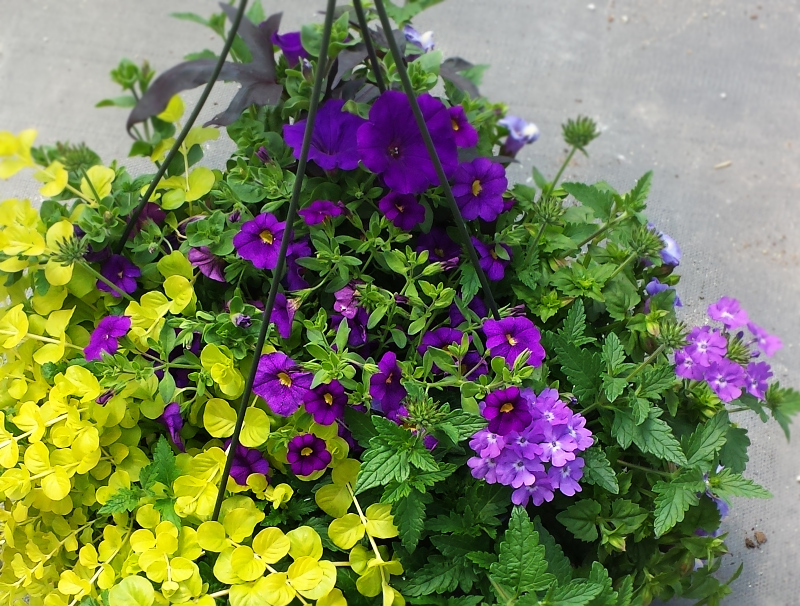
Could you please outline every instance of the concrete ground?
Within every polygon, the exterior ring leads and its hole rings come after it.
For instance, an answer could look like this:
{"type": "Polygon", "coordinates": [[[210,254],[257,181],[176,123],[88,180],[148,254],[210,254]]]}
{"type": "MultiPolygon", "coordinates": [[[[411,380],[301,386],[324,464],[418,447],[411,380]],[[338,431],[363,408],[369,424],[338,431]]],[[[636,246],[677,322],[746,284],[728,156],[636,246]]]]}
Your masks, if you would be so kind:
{"type": "MultiPolygon", "coordinates": [[[[517,0],[450,0],[420,15],[417,27],[434,30],[438,47],[446,53],[489,65],[481,91],[540,126],[542,139],[522,152],[516,178],[526,180],[531,163],[552,176],[565,154],[559,131],[561,122],[580,113],[597,118],[605,133],[590,146],[590,159],[576,158],[565,178],[604,179],[623,191],[648,169],[655,171],[649,214],[658,227],[675,237],[683,250],[681,296],[687,321],[702,322],[706,306],[722,295],[737,297],[755,322],[782,336],[785,346],[772,363],[780,381],[800,388],[800,279],[800,168],[800,44],[800,4],[790,0],[568,0],[545,2],[517,0]]],[[[167,13],[192,10],[206,16],[217,8],[213,0],[115,0],[0,0],[0,130],[39,129],[39,142],[85,141],[106,159],[125,159],[130,143],[124,132],[125,111],[92,108],[98,100],[120,94],[107,77],[120,58],[149,59],[158,72],[173,66],[188,52],[221,47],[219,39],[197,25],[168,18],[167,13]]],[[[746,567],[726,605],[788,605],[799,604],[800,458],[796,444],[788,445],[777,425],[762,426],[756,419],[742,417],[754,441],[748,475],[774,492],[774,500],[737,500],[726,523],[731,551],[721,571],[729,576],[742,561],[746,567]],[[745,537],[762,530],[769,539],[760,549],[745,549],[745,537]]],[[[266,13],[284,11],[284,29],[295,29],[323,8],[322,0],[264,1],[266,13]]],[[[37,186],[27,178],[0,183],[0,197],[37,197],[37,186]]],[[[225,99],[231,91],[219,90],[217,99],[225,99]]],[[[203,115],[210,116],[219,109],[212,105],[203,115]]]]}

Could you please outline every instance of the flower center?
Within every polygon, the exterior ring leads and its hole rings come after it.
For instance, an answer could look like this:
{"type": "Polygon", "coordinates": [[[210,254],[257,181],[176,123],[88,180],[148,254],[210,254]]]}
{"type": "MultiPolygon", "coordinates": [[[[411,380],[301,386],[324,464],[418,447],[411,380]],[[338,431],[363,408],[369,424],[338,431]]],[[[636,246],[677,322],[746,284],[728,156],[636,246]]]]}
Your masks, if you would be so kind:
{"type": "Polygon", "coordinates": [[[273,233],[266,229],[259,233],[259,236],[262,241],[267,244],[273,244],[274,240],[273,233]]]}
{"type": "Polygon", "coordinates": [[[434,251],[437,256],[441,258],[445,257],[444,256],[444,252],[442,248],[435,248],[434,251]]]}
{"type": "Polygon", "coordinates": [[[494,249],[493,249],[489,251],[489,254],[492,259],[497,260],[498,258],[498,257],[494,249]]]}
{"type": "Polygon", "coordinates": [[[402,214],[404,211],[404,206],[399,204],[395,204],[395,208],[396,208],[398,212],[402,214]]]}
{"type": "Polygon", "coordinates": [[[458,131],[459,130],[459,126],[458,122],[454,119],[451,119],[451,121],[452,127],[454,131],[458,131]]]}
{"type": "Polygon", "coordinates": [[[517,344],[517,340],[510,334],[506,334],[506,339],[508,343],[510,346],[514,346],[517,344]]]}
{"type": "Polygon", "coordinates": [[[300,454],[305,457],[309,456],[313,454],[313,449],[310,447],[305,447],[301,450],[300,454]]]}
{"type": "Polygon", "coordinates": [[[325,393],[323,397],[324,400],[329,406],[333,404],[333,398],[332,394],[328,393],[325,393]]]}
{"type": "Polygon", "coordinates": [[[386,384],[390,384],[392,381],[393,377],[393,373],[389,373],[385,381],[386,384]]]}
{"type": "Polygon", "coordinates": [[[514,407],[513,403],[509,402],[505,402],[500,408],[500,412],[505,413],[512,411],[514,407]]]}
{"type": "Polygon", "coordinates": [[[388,152],[390,156],[394,159],[396,159],[400,157],[400,149],[397,145],[393,145],[388,148],[388,152]]]}
{"type": "Polygon", "coordinates": [[[284,372],[280,372],[278,375],[279,380],[282,385],[286,387],[291,387],[292,383],[292,379],[291,378],[288,374],[284,372]]]}
{"type": "Polygon", "coordinates": [[[473,196],[477,196],[481,193],[482,189],[481,182],[477,179],[473,181],[472,186],[472,192],[473,196]]]}

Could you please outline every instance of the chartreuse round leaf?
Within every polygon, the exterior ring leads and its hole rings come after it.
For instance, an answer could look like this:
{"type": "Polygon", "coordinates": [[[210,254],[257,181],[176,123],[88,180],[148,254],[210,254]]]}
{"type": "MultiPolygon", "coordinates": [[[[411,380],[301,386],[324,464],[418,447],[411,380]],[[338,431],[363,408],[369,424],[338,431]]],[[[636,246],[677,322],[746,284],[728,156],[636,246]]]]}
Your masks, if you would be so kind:
{"type": "Polygon", "coordinates": [[[369,567],[364,574],[357,579],[356,586],[358,592],[367,597],[375,597],[381,593],[382,585],[382,580],[379,567],[369,567]]]}
{"type": "Polygon", "coordinates": [[[205,521],[197,529],[197,542],[204,550],[214,552],[222,552],[228,544],[226,537],[225,529],[222,524],[216,521],[205,521]]]}
{"type": "Polygon", "coordinates": [[[55,469],[41,479],[41,487],[44,494],[50,499],[54,501],[59,501],[67,496],[71,489],[71,483],[67,473],[60,467],[55,469]]]}
{"type": "Polygon", "coordinates": [[[178,314],[185,311],[193,311],[193,306],[189,307],[195,296],[194,290],[189,280],[180,275],[172,275],[166,279],[163,285],[165,294],[172,300],[168,311],[174,314],[178,314]]]}
{"type": "Polygon", "coordinates": [[[222,583],[230,585],[242,582],[231,565],[231,556],[235,548],[234,547],[230,547],[223,550],[218,557],[214,565],[213,570],[214,576],[222,583]]]}
{"type": "Polygon", "coordinates": [[[337,588],[335,588],[317,600],[317,606],[347,606],[347,602],[341,590],[337,588]]]}
{"type": "Polygon", "coordinates": [[[212,170],[206,167],[195,167],[190,173],[188,179],[188,189],[185,195],[185,200],[189,202],[195,201],[209,193],[214,185],[216,179],[212,170]]]}
{"type": "Polygon", "coordinates": [[[398,530],[393,521],[393,517],[391,513],[391,504],[378,503],[369,506],[366,510],[365,515],[367,519],[366,531],[375,538],[386,539],[398,536],[398,530]]]}
{"type": "Polygon", "coordinates": [[[296,560],[301,557],[306,556],[310,556],[316,560],[320,559],[323,553],[322,541],[317,532],[312,528],[308,526],[301,526],[287,533],[290,543],[289,555],[296,560]]]}
{"type": "Polygon", "coordinates": [[[287,575],[292,587],[299,592],[302,592],[314,589],[320,582],[323,576],[323,572],[317,559],[309,556],[303,556],[296,559],[289,567],[287,571],[287,575]]]}
{"type": "Polygon", "coordinates": [[[109,606],[152,606],[155,599],[155,592],[150,581],[144,577],[136,575],[126,577],[118,584],[109,590],[108,599],[109,606]]]}
{"type": "Polygon", "coordinates": [[[269,591],[266,577],[263,577],[254,582],[248,583],[238,584],[231,586],[228,598],[231,606],[264,606],[266,592],[269,591]]]}
{"type": "Polygon", "coordinates": [[[259,408],[251,407],[245,411],[244,423],[240,437],[241,444],[250,448],[258,448],[267,441],[270,433],[270,422],[266,412],[259,408]]]}
{"type": "Polygon", "coordinates": [[[183,115],[185,108],[184,104],[180,96],[176,94],[171,97],[165,109],[159,114],[156,116],[163,121],[173,123],[179,120],[183,115]]]}
{"type": "MultiPolygon", "coordinates": [[[[330,593],[336,583],[337,575],[336,567],[333,563],[326,560],[322,560],[318,562],[319,569],[322,571],[322,576],[316,586],[310,589],[303,590],[297,587],[298,592],[308,599],[315,600],[330,593]]],[[[289,570],[291,571],[291,566],[289,570]]]]}
{"type": "Polygon", "coordinates": [[[186,257],[179,251],[176,250],[168,255],[161,258],[157,263],[157,269],[165,279],[175,275],[182,276],[190,280],[193,278],[193,267],[186,257]]]}
{"type": "Polygon", "coordinates": [[[345,515],[349,509],[353,501],[352,495],[346,484],[338,484],[334,483],[321,487],[314,495],[315,501],[320,508],[326,513],[332,517],[339,518],[345,515]]]}
{"type": "Polygon", "coordinates": [[[288,578],[286,573],[279,572],[267,575],[263,583],[261,583],[262,594],[264,599],[273,606],[287,606],[294,598],[296,594],[295,590],[288,583],[288,578]]]}
{"type": "Polygon", "coordinates": [[[0,320],[0,347],[7,349],[14,348],[26,335],[28,331],[29,325],[28,319],[23,310],[23,305],[19,304],[6,312],[0,320]]]}
{"type": "Polygon", "coordinates": [[[289,538],[279,529],[275,527],[269,527],[259,532],[253,540],[253,550],[268,564],[275,564],[289,553],[291,543],[289,538]]]}
{"type": "Polygon", "coordinates": [[[138,529],[132,533],[129,540],[131,548],[135,553],[142,553],[156,546],[156,539],[154,535],[150,530],[144,529],[138,529]]]}
{"type": "Polygon", "coordinates": [[[91,588],[89,581],[80,577],[73,570],[66,570],[61,573],[58,585],[58,590],[67,595],[72,595],[89,592],[91,588]]]}
{"type": "Polygon", "coordinates": [[[212,437],[225,438],[231,436],[235,426],[236,416],[236,412],[225,399],[218,398],[212,398],[206,402],[203,417],[203,425],[212,437]]]}
{"type": "Polygon", "coordinates": [[[26,450],[23,459],[25,465],[31,474],[37,474],[49,471],[51,468],[49,451],[46,445],[42,442],[38,442],[29,446],[26,450]]]}
{"type": "Polygon", "coordinates": [[[173,581],[180,583],[191,578],[195,572],[196,566],[193,562],[183,557],[178,556],[170,559],[170,575],[173,581]]]}
{"type": "Polygon", "coordinates": [[[354,486],[361,466],[361,462],[353,459],[345,459],[336,465],[331,472],[331,478],[334,484],[338,484],[343,485],[348,483],[354,486]]]}
{"type": "Polygon", "coordinates": [[[223,525],[228,536],[236,543],[240,543],[247,538],[252,536],[255,526],[263,520],[265,516],[263,512],[257,509],[253,508],[238,507],[227,512],[223,520],[223,525]]]}
{"type": "Polygon", "coordinates": [[[253,581],[262,576],[266,568],[266,563],[255,556],[253,550],[247,546],[237,546],[231,555],[231,565],[242,580],[247,581],[253,581]]]}
{"type": "Polygon", "coordinates": [[[354,513],[348,513],[331,522],[328,533],[329,537],[334,544],[342,549],[349,550],[362,539],[365,533],[365,528],[359,516],[354,513]]]}

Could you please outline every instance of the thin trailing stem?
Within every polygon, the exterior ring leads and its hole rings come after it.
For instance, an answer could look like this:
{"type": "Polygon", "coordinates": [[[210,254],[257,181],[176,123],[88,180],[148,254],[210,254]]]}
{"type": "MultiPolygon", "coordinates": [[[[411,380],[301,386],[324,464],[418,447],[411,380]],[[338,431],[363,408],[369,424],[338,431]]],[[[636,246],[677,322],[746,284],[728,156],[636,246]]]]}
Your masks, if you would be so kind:
{"type": "Polygon", "coordinates": [[[615,225],[628,217],[627,211],[623,211],[621,214],[612,220],[606,223],[590,235],[585,238],[582,242],[578,244],[576,248],[579,250],[585,245],[592,241],[596,238],[601,235],[611,227],[615,225]]]}
{"type": "Polygon", "coordinates": [[[673,474],[666,472],[643,466],[632,463],[619,459],[618,458],[617,463],[628,468],[637,469],[644,472],[649,473],[657,474],[666,477],[672,478],[673,474]]]}
{"type": "Polygon", "coordinates": [[[282,240],[267,299],[262,316],[262,323],[255,349],[255,358],[252,363],[238,409],[236,422],[227,454],[226,463],[221,479],[212,518],[215,522],[219,516],[235,453],[244,421],[244,416],[252,391],[258,367],[258,360],[265,342],[280,281],[284,271],[292,224],[296,218],[299,199],[304,179],[309,150],[321,93],[326,72],[324,68],[327,62],[327,54],[332,30],[336,0],[328,0],[320,50],[304,136],[292,194],[286,218],[287,234],[282,240]]]}
{"type": "Polygon", "coordinates": [[[386,90],[380,66],[368,27],[361,0],[352,0],[362,34],[362,38],[365,44],[371,67],[373,71],[378,89],[382,93],[386,90]]]}
{"type": "Polygon", "coordinates": [[[555,190],[558,182],[564,171],[576,152],[577,148],[573,146],[568,155],[562,164],[553,180],[547,187],[545,193],[549,194],[550,193],[555,190]]]}
{"type": "Polygon", "coordinates": [[[627,376],[626,375],[625,380],[629,382],[640,372],[647,366],[659,355],[663,352],[666,346],[662,344],[641,363],[627,376]]]}
{"type": "Polygon", "coordinates": [[[200,113],[221,71],[235,38],[247,5],[247,0],[241,0],[239,7],[214,70],[195,107],[155,176],[136,209],[132,212],[121,237],[115,248],[116,255],[121,253],[141,213],[173,160],[179,151],[184,141],[200,113]]]}
{"type": "Polygon", "coordinates": [[[501,318],[487,278],[480,265],[478,256],[469,234],[466,224],[453,196],[451,188],[437,153],[415,95],[408,74],[403,57],[392,34],[391,24],[385,8],[383,0],[375,0],[375,6],[383,28],[386,33],[387,42],[394,60],[405,93],[407,97],[429,155],[434,167],[445,196],[449,203],[457,226],[468,253],[469,259],[475,270],[492,314],[497,321],[501,318]]]}

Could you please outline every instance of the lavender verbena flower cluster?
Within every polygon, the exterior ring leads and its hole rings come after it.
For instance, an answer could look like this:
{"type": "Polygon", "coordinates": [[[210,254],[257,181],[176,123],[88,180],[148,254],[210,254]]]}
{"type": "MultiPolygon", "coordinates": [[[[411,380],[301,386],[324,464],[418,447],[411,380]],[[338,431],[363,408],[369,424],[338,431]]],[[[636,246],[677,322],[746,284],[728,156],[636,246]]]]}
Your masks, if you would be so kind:
{"type": "Polygon", "coordinates": [[[763,353],[771,357],[782,345],[781,340],[750,321],[747,314],[736,299],[724,297],[707,308],[710,319],[723,323],[723,330],[708,326],[696,327],[688,334],[688,344],[675,352],[676,375],[683,378],[698,381],[705,381],[718,397],[724,402],[729,402],[740,397],[744,390],[760,400],[764,399],[768,386],[768,380],[772,375],[770,365],[763,361],[754,361],[763,353]],[[748,348],[751,361],[744,366],[730,357],[730,348],[734,340],[748,348]],[[745,342],[744,332],[740,331],[734,335],[733,331],[746,325],[753,338],[745,342]]]}
{"type": "Polygon", "coordinates": [[[519,390],[516,386],[490,393],[483,402],[482,413],[489,422],[488,427],[476,433],[470,440],[470,447],[478,454],[467,461],[474,477],[483,479],[488,483],[498,483],[513,487],[512,502],[525,507],[530,499],[537,506],[554,498],[554,491],[559,490],[568,497],[582,490],[578,482],[583,476],[584,459],[576,455],[593,445],[592,432],[585,427],[586,420],[581,414],[575,413],[560,399],[557,389],[546,388],[537,396],[532,389],[519,390]]]}

